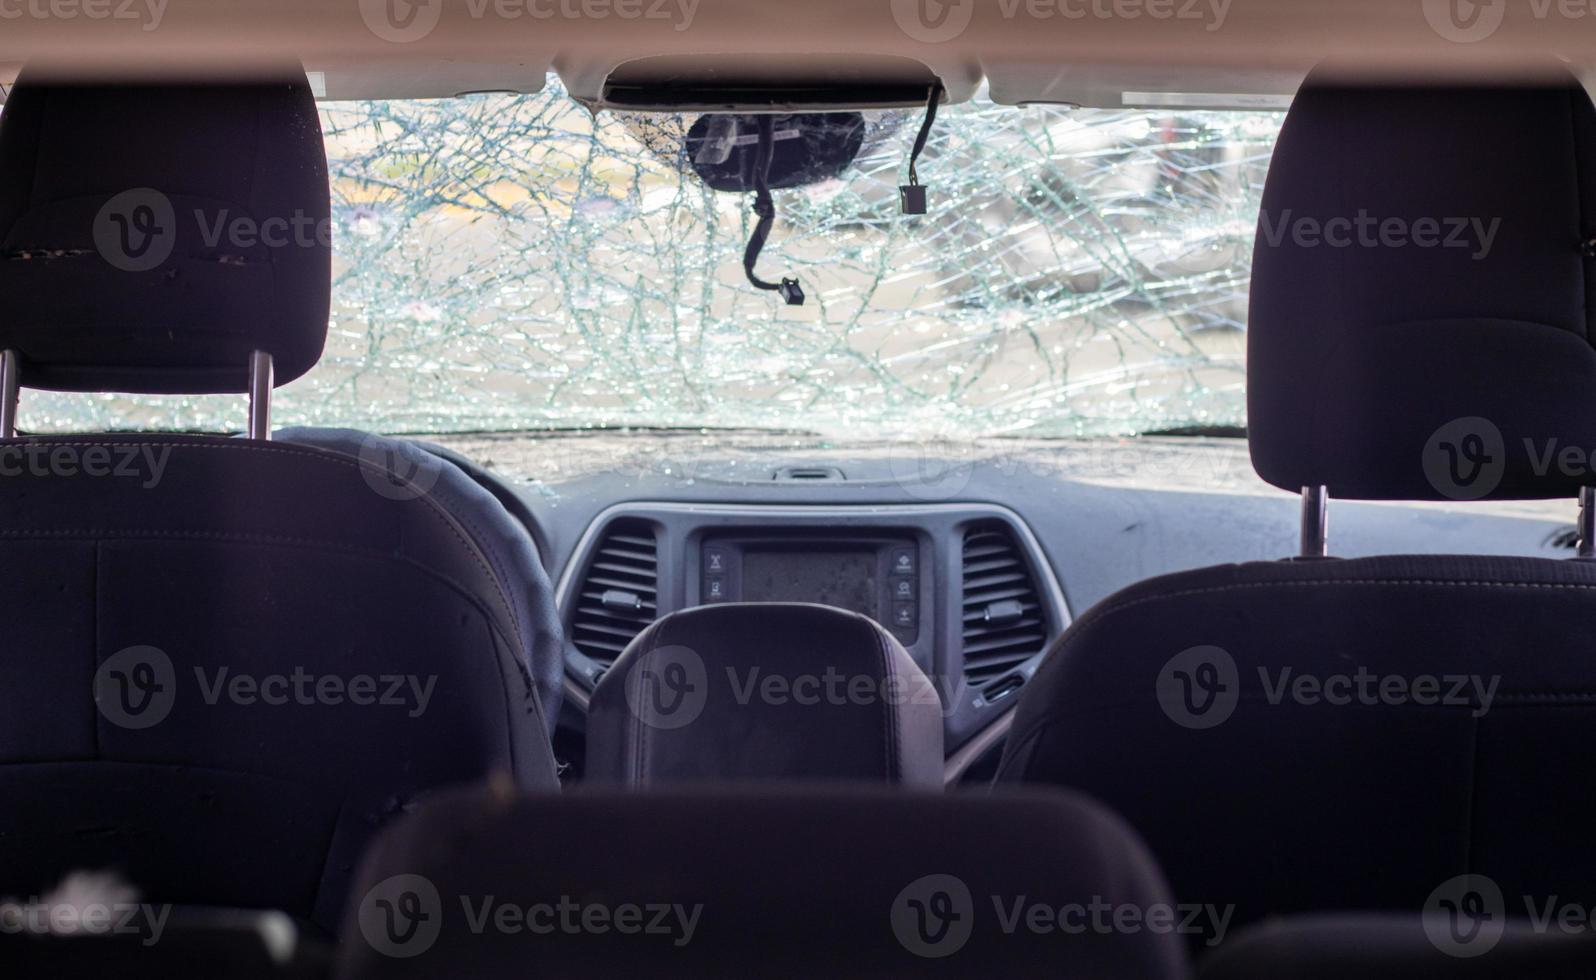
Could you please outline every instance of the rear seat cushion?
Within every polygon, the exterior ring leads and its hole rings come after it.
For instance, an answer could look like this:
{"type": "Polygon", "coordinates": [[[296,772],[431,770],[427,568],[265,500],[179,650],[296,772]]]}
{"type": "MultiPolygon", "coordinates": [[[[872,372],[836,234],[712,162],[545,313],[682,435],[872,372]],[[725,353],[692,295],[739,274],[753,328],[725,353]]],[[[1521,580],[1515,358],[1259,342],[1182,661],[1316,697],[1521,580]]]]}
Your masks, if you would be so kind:
{"type": "Polygon", "coordinates": [[[1153,925],[1170,900],[1156,867],[1120,819],[1083,797],[1056,791],[946,796],[870,787],[721,788],[637,794],[583,790],[556,799],[487,793],[451,794],[391,828],[368,855],[346,919],[339,966],[343,980],[558,977],[866,977],[961,976],[1175,980],[1188,974],[1182,941],[1172,928],[1153,925]],[[1106,927],[1082,926],[1091,907],[1107,907],[1106,927]],[[630,906],[632,930],[617,928],[630,906]],[[615,928],[583,927],[601,917],[615,928]]]}
{"type": "Polygon", "coordinates": [[[1470,951],[1468,943],[1452,947],[1451,924],[1442,918],[1427,921],[1416,913],[1383,915],[1342,913],[1278,920],[1256,926],[1201,961],[1199,980],[1431,980],[1587,980],[1596,974],[1596,933],[1566,931],[1555,923],[1548,929],[1539,929],[1529,920],[1519,919],[1503,922],[1500,933],[1476,933],[1472,940],[1482,952],[1465,957],[1455,953],[1470,951]]]}

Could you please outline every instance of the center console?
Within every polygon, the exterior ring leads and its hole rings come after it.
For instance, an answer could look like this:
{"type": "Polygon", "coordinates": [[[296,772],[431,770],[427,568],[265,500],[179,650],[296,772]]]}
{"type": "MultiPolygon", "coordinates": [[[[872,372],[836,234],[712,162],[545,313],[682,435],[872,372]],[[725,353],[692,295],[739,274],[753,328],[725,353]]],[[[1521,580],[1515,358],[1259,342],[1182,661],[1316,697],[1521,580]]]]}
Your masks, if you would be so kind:
{"type": "Polygon", "coordinates": [[[658,502],[620,504],[600,514],[584,533],[556,588],[567,635],[567,694],[572,705],[584,710],[594,688],[632,639],[658,617],[697,606],[739,603],[808,603],[835,607],[868,616],[891,633],[936,686],[942,701],[948,752],[972,756],[1003,732],[1001,725],[1049,644],[1069,623],[1069,609],[1039,542],[1013,511],[991,504],[769,506],[658,502]]]}

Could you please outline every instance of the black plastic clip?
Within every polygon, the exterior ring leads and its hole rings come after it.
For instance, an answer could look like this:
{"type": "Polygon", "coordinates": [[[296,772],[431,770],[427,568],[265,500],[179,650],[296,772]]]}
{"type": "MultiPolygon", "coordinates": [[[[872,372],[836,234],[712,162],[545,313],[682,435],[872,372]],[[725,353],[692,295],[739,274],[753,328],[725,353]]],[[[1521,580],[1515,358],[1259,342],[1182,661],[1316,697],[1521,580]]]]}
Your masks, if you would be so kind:
{"type": "Polygon", "coordinates": [[[927,143],[937,115],[937,111],[944,92],[943,86],[938,82],[932,86],[928,98],[925,117],[912,149],[909,164],[909,184],[900,186],[901,211],[906,215],[924,215],[928,213],[928,199],[927,188],[919,182],[917,170],[917,162],[927,143]]]}

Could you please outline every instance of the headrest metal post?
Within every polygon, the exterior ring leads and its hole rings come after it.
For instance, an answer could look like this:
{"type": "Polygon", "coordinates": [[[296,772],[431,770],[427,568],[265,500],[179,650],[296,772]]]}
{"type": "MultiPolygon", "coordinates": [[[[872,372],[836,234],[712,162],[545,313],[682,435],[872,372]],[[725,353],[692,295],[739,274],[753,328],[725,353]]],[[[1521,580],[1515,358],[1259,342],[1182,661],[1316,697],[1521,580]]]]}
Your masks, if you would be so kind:
{"type": "Polygon", "coordinates": [[[249,399],[248,420],[248,438],[265,441],[271,439],[270,405],[274,382],[274,371],[272,355],[263,351],[255,351],[250,354],[248,388],[249,399]]]}
{"type": "Polygon", "coordinates": [[[1300,558],[1327,558],[1328,491],[1326,486],[1303,487],[1302,496],[1301,541],[1300,558]]]}
{"type": "Polygon", "coordinates": [[[1583,560],[1596,559],[1596,487],[1581,487],[1579,495],[1580,508],[1578,520],[1579,537],[1577,557],[1583,560]]]}
{"type": "Polygon", "coordinates": [[[16,432],[20,392],[20,356],[16,350],[8,349],[0,352],[0,438],[15,438],[16,432]]]}

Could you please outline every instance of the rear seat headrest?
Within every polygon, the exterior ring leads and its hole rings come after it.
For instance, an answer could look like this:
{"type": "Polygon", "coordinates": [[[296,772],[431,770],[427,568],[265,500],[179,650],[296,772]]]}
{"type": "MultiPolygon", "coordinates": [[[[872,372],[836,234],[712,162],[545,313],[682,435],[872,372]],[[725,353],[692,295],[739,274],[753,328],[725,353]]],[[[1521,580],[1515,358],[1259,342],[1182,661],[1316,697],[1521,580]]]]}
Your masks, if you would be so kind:
{"type": "Polygon", "coordinates": [[[633,794],[582,791],[561,796],[519,797],[482,792],[446,794],[390,828],[367,854],[347,912],[336,975],[345,980],[463,977],[867,977],[964,976],[1173,980],[1186,976],[1186,914],[1175,912],[1163,877],[1142,844],[1120,819],[1084,797],[1054,791],[940,796],[879,788],[786,787],[633,794]]]}
{"type": "Polygon", "coordinates": [[[1582,483],[1596,483],[1588,468],[1557,465],[1556,454],[1564,447],[1596,450],[1596,323],[1596,111],[1584,90],[1570,77],[1519,87],[1341,85],[1321,72],[1311,76],[1295,100],[1280,135],[1265,190],[1254,259],[1248,350],[1249,430],[1253,463],[1264,480],[1291,491],[1324,484],[1334,496],[1370,499],[1505,499],[1573,496],[1582,483]]]}
{"type": "Polygon", "coordinates": [[[225,84],[60,84],[25,75],[11,91],[0,117],[0,348],[19,351],[24,385],[47,389],[160,393],[235,393],[247,390],[247,361],[254,349],[272,354],[278,385],[305,374],[321,356],[327,330],[331,276],[328,175],[317,109],[304,75],[301,71],[286,80],[225,84]]]}
{"type": "Polygon", "coordinates": [[[755,779],[877,781],[940,789],[943,781],[943,715],[936,688],[895,638],[865,616],[819,605],[746,603],[701,607],[666,616],[638,635],[601,681],[588,708],[586,779],[642,789],[670,783],[755,779]]]}

